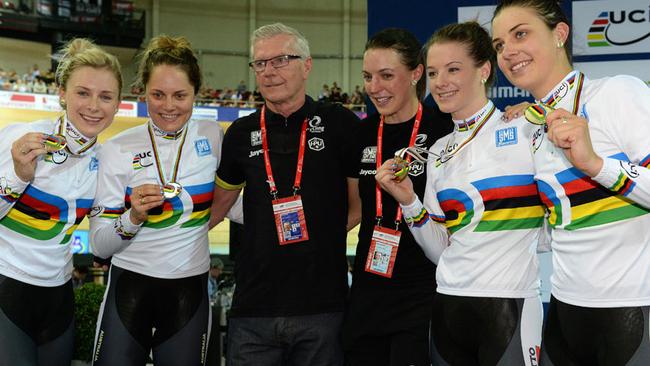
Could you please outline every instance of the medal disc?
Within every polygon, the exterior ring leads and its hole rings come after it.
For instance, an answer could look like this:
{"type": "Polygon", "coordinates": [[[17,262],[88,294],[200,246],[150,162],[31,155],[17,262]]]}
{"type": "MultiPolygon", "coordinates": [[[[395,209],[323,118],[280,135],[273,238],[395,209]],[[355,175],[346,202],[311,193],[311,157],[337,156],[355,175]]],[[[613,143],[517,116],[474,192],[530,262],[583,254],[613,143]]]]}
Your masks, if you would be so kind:
{"type": "Polygon", "coordinates": [[[56,151],[58,151],[66,147],[67,143],[65,137],[59,134],[55,134],[51,135],[47,135],[46,140],[45,138],[44,144],[46,145],[46,149],[51,152],[56,151]]]}
{"type": "Polygon", "coordinates": [[[544,104],[534,104],[527,108],[524,113],[525,118],[531,123],[538,125],[542,125],[546,124],[546,116],[554,109],[544,104]]]}
{"type": "Polygon", "coordinates": [[[179,183],[171,182],[163,186],[163,196],[168,199],[171,198],[176,197],[182,191],[182,187],[179,183]]]}
{"type": "Polygon", "coordinates": [[[409,169],[409,162],[406,160],[399,157],[394,158],[396,166],[394,169],[394,179],[399,182],[400,182],[405,178],[408,173],[409,169]]]}

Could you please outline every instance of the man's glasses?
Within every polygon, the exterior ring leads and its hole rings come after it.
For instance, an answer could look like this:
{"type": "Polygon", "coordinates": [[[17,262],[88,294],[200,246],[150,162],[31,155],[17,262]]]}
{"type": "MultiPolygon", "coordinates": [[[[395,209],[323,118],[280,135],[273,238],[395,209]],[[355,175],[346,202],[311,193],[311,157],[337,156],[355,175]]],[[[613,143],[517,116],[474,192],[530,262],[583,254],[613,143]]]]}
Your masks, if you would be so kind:
{"type": "Polygon", "coordinates": [[[262,72],[265,70],[267,63],[270,63],[275,69],[284,67],[288,65],[290,60],[303,58],[301,56],[295,55],[281,55],[270,59],[260,60],[256,60],[249,63],[249,66],[256,72],[262,72]]]}

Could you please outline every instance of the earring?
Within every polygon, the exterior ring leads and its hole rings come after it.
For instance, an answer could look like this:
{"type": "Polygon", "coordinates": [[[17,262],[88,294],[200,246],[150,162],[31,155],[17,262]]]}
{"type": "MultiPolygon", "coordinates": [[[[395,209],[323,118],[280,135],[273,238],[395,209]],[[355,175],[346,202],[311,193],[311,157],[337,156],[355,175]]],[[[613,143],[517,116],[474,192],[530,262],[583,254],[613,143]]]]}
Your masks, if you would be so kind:
{"type": "Polygon", "coordinates": [[[60,104],[63,109],[67,108],[66,107],[66,102],[64,98],[60,98],[60,104]]]}
{"type": "Polygon", "coordinates": [[[557,44],[557,48],[563,48],[564,44],[562,41],[558,40],[557,44]]]}
{"type": "Polygon", "coordinates": [[[411,85],[415,86],[417,84],[417,80],[411,80],[411,85]]]}
{"type": "Polygon", "coordinates": [[[481,79],[481,84],[484,84],[488,81],[484,78],[481,79]]]}

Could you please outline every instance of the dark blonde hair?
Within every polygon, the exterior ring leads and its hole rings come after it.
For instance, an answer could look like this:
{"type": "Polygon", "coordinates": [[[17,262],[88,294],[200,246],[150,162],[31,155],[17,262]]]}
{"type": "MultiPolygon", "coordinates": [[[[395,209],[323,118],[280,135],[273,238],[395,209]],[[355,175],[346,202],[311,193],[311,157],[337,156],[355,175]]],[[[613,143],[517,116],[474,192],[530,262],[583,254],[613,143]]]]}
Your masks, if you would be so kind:
{"type": "MultiPolygon", "coordinates": [[[[534,10],[542,21],[547,25],[548,29],[553,30],[561,22],[566,23],[570,28],[570,23],[567,17],[564,13],[561,7],[561,0],[500,0],[497,5],[492,18],[492,22],[503,9],[510,7],[515,7],[528,8],[534,10]]],[[[571,63],[571,37],[569,36],[565,42],[563,47],[569,63],[571,63]]]]}
{"type": "Polygon", "coordinates": [[[166,65],[177,66],[183,70],[187,75],[190,83],[194,88],[194,93],[198,94],[202,84],[202,77],[197,57],[192,49],[189,41],[184,36],[172,37],[165,35],[152,38],[147,47],[140,56],[141,58],[135,83],[135,87],[139,87],[144,90],[150,78],[153,68],[160,65],[166,65]]]}
{"type": "Polygon", "coordinates": [[[496,76],[496,53],[492,45],[492,42],[489,34],[482,26],[475,21],[468,21],[468,22],[449,24],[437,30],[430,38],[425,45],[424,49],[425,55],[433,44],[452,42],[456,42],[466,46],[470,57],[474,60],[476,67],[480,67],[487,62],[491,62],[490,74],[485,83],[486,90],[492,85],[496,76]]]}
{"type": "MultiPolygon", "coordinates": [[[[62,55],[58,64],[55,75],[55,79],[57,86],[65,90],[68,81],[72,73],[79,68],[86,66],[96,68],[105,68],[112,72],[118,82],[118,101],[121,96],[121,92],[123,85],[120,63],[114,55],[108,53],[94,43],[90,40],[85,38],[76,38],[71,40],[59,51],[62,55]]],[[[65,104],[61,103],[61,107],[65,108],[65,104]]]]}

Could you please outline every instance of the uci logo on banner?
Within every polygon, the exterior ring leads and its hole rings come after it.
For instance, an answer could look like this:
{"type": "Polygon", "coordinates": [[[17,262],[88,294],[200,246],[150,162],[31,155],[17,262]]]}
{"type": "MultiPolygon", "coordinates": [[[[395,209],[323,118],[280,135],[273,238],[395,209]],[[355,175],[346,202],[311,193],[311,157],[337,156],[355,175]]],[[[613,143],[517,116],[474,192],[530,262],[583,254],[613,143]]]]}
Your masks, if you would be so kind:
{"type": "Polygon", "coordinates": [[[580,55],[618,54],[635,53],[647,53],[650,48],[650,10],[647,0],[631,0],[621,1],[609,0],[607,1],[581,1],[572,3],[574,28],[573,39],[573,54],[580,55]]]}

